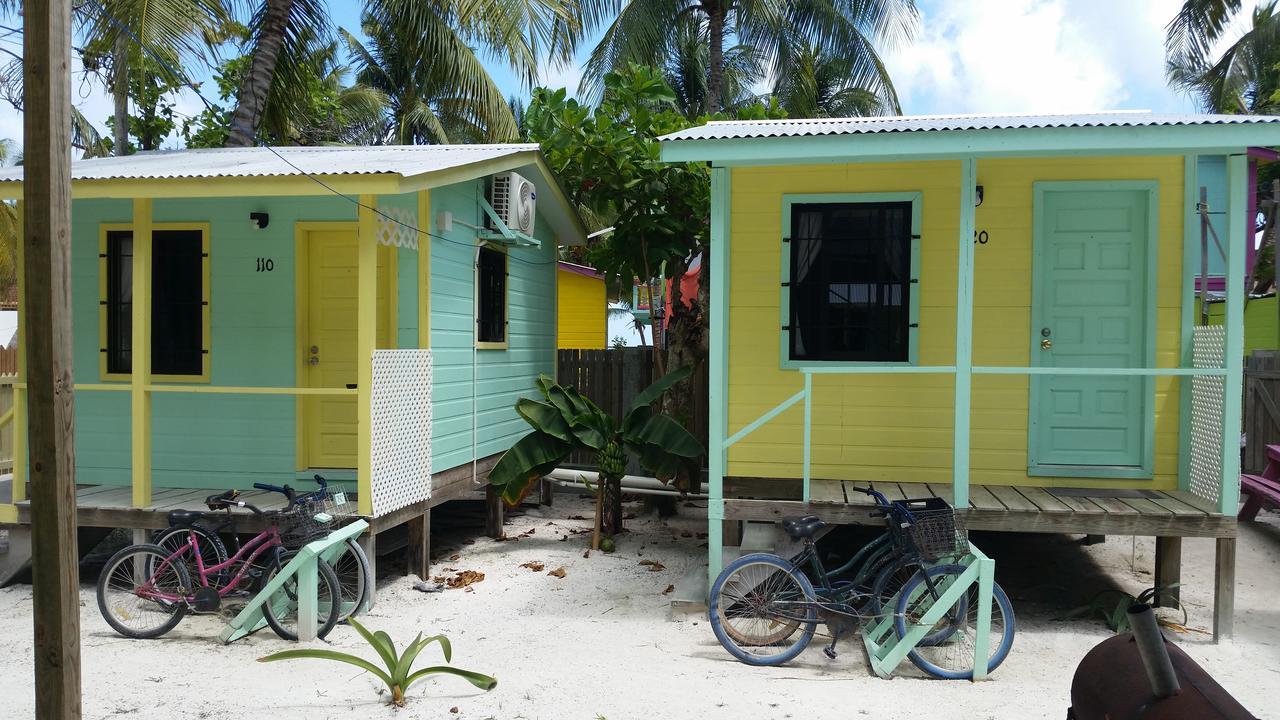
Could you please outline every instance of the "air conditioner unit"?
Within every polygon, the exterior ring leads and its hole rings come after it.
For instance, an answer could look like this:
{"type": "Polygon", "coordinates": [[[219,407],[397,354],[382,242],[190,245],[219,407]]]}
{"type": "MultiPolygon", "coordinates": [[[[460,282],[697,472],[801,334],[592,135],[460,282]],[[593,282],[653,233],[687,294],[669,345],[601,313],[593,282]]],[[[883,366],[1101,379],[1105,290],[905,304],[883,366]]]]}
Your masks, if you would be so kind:
{"type": "Polygon", "coordinates": [[[492,177],[489,202],[500,219],[512,230],[532,236],[535,224],[536,190],[532,182],[513,172],[505,172],[492,177]]]}

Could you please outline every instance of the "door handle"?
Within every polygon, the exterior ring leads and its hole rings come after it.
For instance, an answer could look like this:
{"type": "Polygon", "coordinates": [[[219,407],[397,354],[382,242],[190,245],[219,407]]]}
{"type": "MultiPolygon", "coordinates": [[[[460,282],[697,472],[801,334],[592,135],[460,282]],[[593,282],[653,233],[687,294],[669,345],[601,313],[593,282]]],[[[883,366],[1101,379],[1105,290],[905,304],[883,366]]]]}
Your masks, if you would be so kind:
{"type": "Polygon", "coordinates": [[[1041,339],[1040,346],[1042,350],[1047,350],[1051,349],[1053,344],[1051,339],[1041,339]]]}
{"type": "Polygon", "coordinates": [[[320,361],[318,356],[313,355],[309,357],[308,363],[313,366],[318,365],[320,361]]]}

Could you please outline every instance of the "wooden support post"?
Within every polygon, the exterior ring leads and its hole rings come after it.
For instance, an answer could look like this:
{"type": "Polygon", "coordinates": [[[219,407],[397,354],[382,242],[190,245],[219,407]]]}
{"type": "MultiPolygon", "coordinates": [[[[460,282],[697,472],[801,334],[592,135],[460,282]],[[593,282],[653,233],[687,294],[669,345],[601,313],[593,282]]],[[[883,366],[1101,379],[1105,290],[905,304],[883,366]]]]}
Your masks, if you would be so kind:
{"type": "Polygon", "coordinates": [[[406,574],[415,574],[423,581],[429,580],[430,576],[429,564],[431,512],[430,508],[426,508],[421,515],[407,521],[408,539],[406,554],[407,559],[406,574]]]}
{"type": "Polygon", "coordinates": [[[1180,573],[1182,549],[1182,537],[1156,537],[1154,580],[1155,587],[1168,589],[1158,591],[1154,603],[1156,607],[1178,608],[1180,601],[1180,588],[1175,587],[1180,581],[1180,573]]]}
{"type": "Polygon", "coordinates": [[[1215,642],[1233,637],[1234,599],[1236,550],[1236,537],[1216,539],[1215,578],[1215,595],[1213,625],[1213,634],[1215,642]]]}
{"type": "Polygon", "coordinates": [[[23,227],[25,204],[19,199],[17,206],[19,227],[17,231],[16,254],[17,316],[16,345],[18,349],[16,383],[13,389],[13,452],[13,467],[10,503],[17,503],[27,499],[28,464],[27,459],[27,418],[26,399],[25,324],[24,299],[25,295],[24,260],[25,233],[23,227]]]}
{"type": "Polygon", "coordinates": [[[503,537],[504,510],[502,498],[493,485],[486,484],[485,489],[485,534],[489,537],[496,539],[503,537]]]}
{"type": "Polygon", "coordinates": [[[376,536],[373,530],[369,529],[360,535],[357,540],[369,563],[370,575],[365,602],[365,613],[374,607],[376,596],[377,560],[378,562],[376,536]]]}
{"type": "Polygon", "coordinates": [[[131,468],[132,502],[135,507],[148,507],[152,497],[151,454],[152,425],[151,420],[151,395],[148,388],[151,382],[151,355],[152,219],[152,203],[150,199],[138,198],[132,202],[132,249],[131,408],[131,468]]]}
{"type": "Polygon", "coordinates": [[[427,234],[432,229],[432,222],[430,206],[430,190],[421,190],[418,195],[418,227],[426,232],[419,233],[417,238],[418,244],[418,348],[425,349],[431,347],[430,337],[431,331],[430,315],[431,307],[431,235],[427,234]]]}
{"type": "Polygon", "coordinates": [[[71,312],[70,61],[71,9],[69,0],[24,3],[24,146],[25,160],[23,237],[25,350],[28,391],[28,446],[31,487],[35,717],[39,720],[77,720],[81,715],[79,619],[80,608],[76,517],[71,312]]]}
{"type": "Polygon", "coordinates": [[[372,356],[376,348],[377,307],[377,219],[375,211],[377,199],[374,195],[361,195],[358,212],[357,255],[357,448],[358,512],[365,517],[373,516],[372,491],[372,404],[371,400],[372,382],[372,356]]]}
{"type": "Polygon", "coordinates": [[[1243,153],[1228,156],[1227,165],[1228,199],[1225,218],[1226,260],[1226,304],[1224,321],[1225,337],[1224,359],[1227,372],[1224,379],[1222,457],[1222,478],[1219,501],[1220,513],[1234,516],[1239,510],[1239,482],[1241,455],[1239,441],[1241,431],[1244,353],[1245,245],[1252,242],[1253,219],[1246,217],[1247,158],[1243,153]]]}
{"type": "Polygon", "coordinates": [[[541,505],[549,507],[553,505],[555,482],[548,478],[542,478],[540,485],[540,496],[539,500],[541,505]]]}
{"type": "Polygon", "coordinates": [[[957,265],[955,383],[953,442],[953,481],[954,507],[969,508],[970,435],[971,409],[973,303],[974,275],[974,241],[977,173],[975,158],[961,159],[960,173],[958,253],[957,265]]]}

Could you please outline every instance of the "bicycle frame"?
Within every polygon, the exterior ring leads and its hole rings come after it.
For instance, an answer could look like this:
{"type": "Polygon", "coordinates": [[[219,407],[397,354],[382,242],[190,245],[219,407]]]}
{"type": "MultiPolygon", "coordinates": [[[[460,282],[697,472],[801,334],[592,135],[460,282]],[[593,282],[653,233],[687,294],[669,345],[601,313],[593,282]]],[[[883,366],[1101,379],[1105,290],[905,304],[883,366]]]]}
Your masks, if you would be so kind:
{"type": "MultiPolygon", "coordinates": [[[[239,549],[234,555],[223,562],[205,568],[199,549],[198,536],[192,531],[188,530],[188,541],[165,559],[157,569],[157,573],[174,563],[175,559],[189,551],[193,554],[200,586],[206,588],[211,587],[207,579],[239,563],[240,567],[234,578],[216,591],[220,597],[225,597],[237,587],[250,567],[265,552],[273,548],[283,547],[278,529],[272,526],[256,535],[239,549]],[[247,558],[242,559],[246,552],[250,553],[247,558]]],[[[189,602],[194,596],[181,596],[154,590],[143,590],[152,584],[149,579],[138,591],[139,595],[147,598],[169,602],[189,602]]]]}

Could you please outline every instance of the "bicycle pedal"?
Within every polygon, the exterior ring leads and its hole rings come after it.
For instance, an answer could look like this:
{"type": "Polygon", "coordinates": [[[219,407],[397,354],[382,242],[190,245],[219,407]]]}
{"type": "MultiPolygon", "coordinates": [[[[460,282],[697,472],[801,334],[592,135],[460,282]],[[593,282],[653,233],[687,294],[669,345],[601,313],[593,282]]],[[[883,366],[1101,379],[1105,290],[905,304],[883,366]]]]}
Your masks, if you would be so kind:
{"type": "Polygon", "coordinates": [[[823,651],[824,653],[829,659],[834,660],[837,658],[838,654],[836,650],[832,647],[826,647],[823,651]]]}

